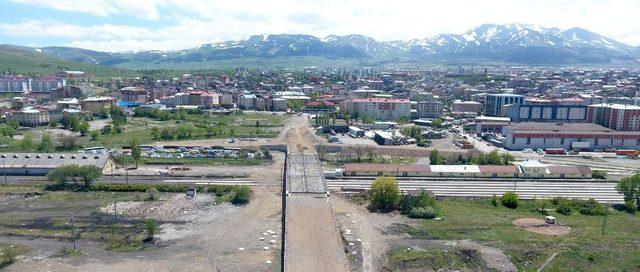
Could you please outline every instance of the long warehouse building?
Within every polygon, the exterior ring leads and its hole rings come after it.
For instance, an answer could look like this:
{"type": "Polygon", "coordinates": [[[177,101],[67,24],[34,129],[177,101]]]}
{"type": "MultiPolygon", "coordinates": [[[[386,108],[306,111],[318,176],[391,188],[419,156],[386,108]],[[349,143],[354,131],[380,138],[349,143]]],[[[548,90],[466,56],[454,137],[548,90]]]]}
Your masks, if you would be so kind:
{"type": "Polygon", "coordinates": [[[0,153],[0,175],[25,176],[40,176],[45,175],[50,171],[60,166],[69,165],[93,165],[103,170],[103,172],[115,167],[115,163],[111,158],[110,154],[92,154],[70,153],[0,153]]]}

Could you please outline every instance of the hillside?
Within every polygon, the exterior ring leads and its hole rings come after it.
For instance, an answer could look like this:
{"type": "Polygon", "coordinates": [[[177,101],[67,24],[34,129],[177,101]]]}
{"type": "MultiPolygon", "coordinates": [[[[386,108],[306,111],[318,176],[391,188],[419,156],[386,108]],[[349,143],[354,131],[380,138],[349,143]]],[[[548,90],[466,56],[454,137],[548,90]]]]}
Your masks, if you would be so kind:
{"type": "Polygon", "coordinates": [[[23,74],[44,75],[67,70],[78,70],[83,71],[91,75],[101,77],[124,76],[138,76],[139,72],[125,69],[70,61],[60,59],[38,52],[33,49],[25,47],[21,47],[10,45],[0,45],[0,70],[5,71],[10,70],[12,73],[23,74]]]}

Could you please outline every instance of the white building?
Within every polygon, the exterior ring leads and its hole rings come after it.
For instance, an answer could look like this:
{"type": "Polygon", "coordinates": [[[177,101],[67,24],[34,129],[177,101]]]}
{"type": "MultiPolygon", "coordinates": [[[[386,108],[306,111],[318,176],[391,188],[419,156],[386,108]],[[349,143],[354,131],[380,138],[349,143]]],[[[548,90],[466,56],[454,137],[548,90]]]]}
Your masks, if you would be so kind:
{"type": "Polygon", "coordinates": [[[376,120],[389,121],[397,120],[405,118],[410,118],[411,112],[411,101],[404,99],[369,98],[364,99],[354,99],[343,101],[341,103],[341,110],[353,116],[357,116],[359,119],[367,117],[372,118],[376,120]]]}

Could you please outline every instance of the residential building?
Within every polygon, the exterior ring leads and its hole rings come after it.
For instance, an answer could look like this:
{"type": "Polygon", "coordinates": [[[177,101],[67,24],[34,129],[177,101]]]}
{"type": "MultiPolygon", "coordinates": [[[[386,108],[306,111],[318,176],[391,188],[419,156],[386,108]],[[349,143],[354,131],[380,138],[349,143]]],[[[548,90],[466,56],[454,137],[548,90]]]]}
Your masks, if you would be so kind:
{"type": "Polygon", "coordinates": [[[0,93],[5,94],[9,93],[16,94],[28,93],[30,89],[30,83],[31,79],[27,77],[23,76],[19,76],[5,75],[0,78],[0,93]]]}
{"type": "Polygon", "coordinates": [[[615,104],[597,104],[595,105],[590,105],[587,110],[586,119],[587,123],[594,123],[609,128],[622,131],[640,131],[640,106],[615,104]]]}
{"type": "Polygon", "coordinates": [[[352,116],[357,116],[359,119],[368,117],[376,120],[389,121],[397,120],[405,118],[410,118],[411,112],[411,101],[404,99],[396,99],[374,98],[368,98],[364,99],[353,99],[342,101],[340,109],[345,112],[350,114],[352,116]]]}
{"type": "Polygon", "coordinates": [[[443,103],[439,101],[435,100],[429,100],[425,101],[421,101],[416,103],[417,116],[415,117],[420,118],[438,118],[442,116],[444,108],[443,103]]]}
{"type": "Polygon", "coordinates": [[[142,87],[125,87],[120,90],[120,94],[121,100],[132,102],[144,103],[150,100],[150,93],[149,91],[142,87]]]}
{"type": "Polygon", "coordinates": [[[30,92],[35,93],[48,93],[52,90],[62,87],[66,86],[66,78],[53,77],[49,77],[44,77],[32,79],[30,85],[30,92]]]}
{"type": "Polygon", "coordinates": [[[87,111],[91,113],[96,113],[101,111],[106,108],[107,109],[109,109],[113,104],[113,98],[109,97],[91,97],[85,99],[81,101],[81,104],[82,110],[87,111]]]}
{"type": "Polygon", "coordinates": [[[477,114],[481,113],[483,108],[483,104],[478,102],[472,101],[465,101],[457,100],[453,102],[452,107],[452,112],[456,112],[465,113],[472,112],[477,114]]]}
{"type": "Polygon", "coordinates": [[[51,120],[49,110],[43,108],[27,107],[18,111],[7,113],[7,120],[14,121],[18,123],[22,126],[29,127],[35,127],[45,125],[49,125],[51,120]]]}

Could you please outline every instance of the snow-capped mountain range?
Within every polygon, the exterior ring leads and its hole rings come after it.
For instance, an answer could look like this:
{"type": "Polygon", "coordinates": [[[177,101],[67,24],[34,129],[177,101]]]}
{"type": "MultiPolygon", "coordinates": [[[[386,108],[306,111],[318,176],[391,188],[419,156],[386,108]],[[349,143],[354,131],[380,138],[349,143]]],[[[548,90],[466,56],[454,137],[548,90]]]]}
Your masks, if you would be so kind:
{"type": "Polygon", "coordinates": [[[442,34],[427,38],[402,41],[380,41],[364,35],[329,36],[320,38],[309,35],[295,35],[285,34],[252,36],[247,39],[206,44],[195,48],[175,51],[147,51],[131,53],[108,53],[68,47],[50,47],[38,48],[42,53],[68,60],[115,66],[129,66],[133,63],[149,65],[179,63],[192,63],[249,58],[274,59],[281,57],[299,57],[310,56],[328,59],[353,60],[372,62],[415,61],[492,61],[534,64],[607,63],[615,61],[637,61],[640,57],[640,49],[580,28],[561,29],[557,28],[546,28],[523,24],[485,24],[471,29],[461,34],[442,34]]]}

